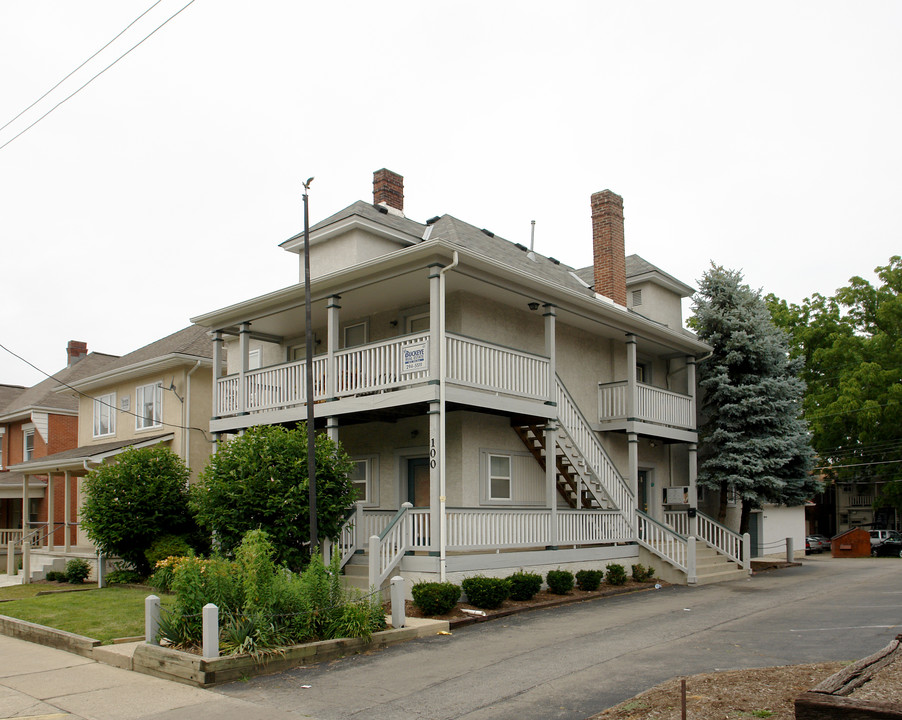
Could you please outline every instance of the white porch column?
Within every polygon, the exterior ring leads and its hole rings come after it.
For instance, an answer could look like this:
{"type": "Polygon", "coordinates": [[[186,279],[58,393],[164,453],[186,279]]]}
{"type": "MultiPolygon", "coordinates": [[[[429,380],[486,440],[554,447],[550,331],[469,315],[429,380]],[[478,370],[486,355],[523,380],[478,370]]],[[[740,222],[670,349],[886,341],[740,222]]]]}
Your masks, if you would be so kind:
{"type": "Polygon", "coordinates": [[[441,298],[441,265],[432,265],[428,269],[430,301],[429,305],[430,325],[429,370],[429,375],[433,382],[440,382],[440,353],[443,340],[440,336],[441,314],[442,305],[441,298]]]}
{"type": "Polygon", "coordinates": [[[557,424],[552,420],[546,424],[544,433],[545,437],[546,491],[546,501],[550,514],[549,549],[557,549],[559,536],[558,527],[558,519],[556,450],[557,424]]]}
{"type": "MultiPolygon", "coordinates": [[[[635,507],[638,508],[639,499],[638,488],[638,435],[635,433],[627,433],[628,443],[628,471],[629,475],[628,480],[629,486],[635,500],[635,507]]],[[[633,518],[633,524],[635,528],[635,518],[633,518]]]]}
{"type": "Polygon", "coordinates": [[[30,475],[26,473],[23,477],[22,524],[23,534],[23,542],[29,530],[29,481],[30,475]]]}
{"type": "Polygon", "coordinates": [[[687,393],[691,399],[691,408],[690,410],[693,430],[697,427],[696,406],[697,399],[696,376],[696,359],[693,355],[686,358],[687,380],[687,393]]]}
{"type": "Polygon", "coordinates": [[[222,376],[222,360],[223,338],[221,330],[212,332],[213,350],[213,410],[212,414],[215,420],[220,417],[220,412],[219,381],[222,376]]]}
{"type": "Polygon", "coordinates": [[[332,441],[337,443],[339,439],[338,430],[338,417],[326,417],[326,424],[325,428],[327,436],[332,441]]]}
{"type": "MultiPolygon", "coordinates": [[[[440,401],[431,401],[429,405],[429,458],[430,480],[430,553],[436,555],[440,553],[439,540],[439,534],[441,526],[442,507],[444,499],[441,495],[441,475],[442,471],[441,462],[442,455],[441,450],[443,439],[441,435],[441,417],[442,413],[440,401]]],[[[413,498],[408,499],[413,503],[413,498]]]]}
{"type": "Polygon", "coordinates": [[[545,353],[549,359],[548,382],[548,396],[546,404],[552,405],[556,405],[557,396],[556,387],[556,317],[555,306],[549,303],[544,304],[545,332],[545,353]]]}
{"type": "Polygon", "coordinates": [[[53,488],[53,473],[48,471],[47,480],[47,514],[48,522],[46,538],[46,542],[48,550],[54,550],[55,508],[53,488]]]}
{"type": "Polygon", "coordinates": [[[331,400],[337,398],[337,370],[336,353],[339,348],[340,312],[341,306],[337,303],[341,299],[339,295],[334,295],[329,298],[327,306],[327,370],[326,387],[327,397],[331,400]]]}
{"type": "Polygon", "coordinates": [[[637,344],[634,334],[628,334],[626,343],[627,347],[627,420],[631,422],[636,420],[638,410],[637,373],[637,344]]]}
{"type": "Polygon", "coordinates": [[[250,325],[249,321],[240,324],[239,337],[239,353],[240,357],[239,374],[238,399],[238,410],[239,414],[243,415],[247,414],[246,403],[247,405],[246,388],[246,376],[249,366],[249,347],[250,325]]]}
{"type": "Polygon", "coordinates": [[[689,508],[695,512],[689,512],[689,534],[698,538],[697,529],[697,512],[698,504],[697,481],[697,444],[691,442],[688,446],[688,467],[689,489],[689,508]]]}
{"type": "Polygon", "coordinates": [[[71,480],[69,471],[67,469],[64,474],[64,480],[65,484],[64,491],[64,520],[65,524],[64,537],[64,550],[68,553],[71,547],[71,533],[70,529],[71,521],[71,480]]]}

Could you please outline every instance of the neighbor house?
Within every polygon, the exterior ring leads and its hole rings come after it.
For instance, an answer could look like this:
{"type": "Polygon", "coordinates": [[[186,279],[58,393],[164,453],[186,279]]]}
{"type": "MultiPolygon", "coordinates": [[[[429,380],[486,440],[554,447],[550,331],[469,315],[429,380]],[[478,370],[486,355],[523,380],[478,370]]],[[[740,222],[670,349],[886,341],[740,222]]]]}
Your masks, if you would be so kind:
{"type": "MultiPolygon", "coordinates": [[[[703,582],[748,572],[742,538],[697,512],[695,362],[711,350],[683,327],[681,302],[693,289],[644,259],[625,255],[622,198],[607,189],[591,196],[591,266],[578,269],[445,214],[422,222],[404,216],[402,176],[383,169],[374,174],[374,202],[356,202],[310,228],[311,323],[314,336],[313,398],[305,397],[305,287],[302,283],[192,318],[211,331],[215,359],[228,350],[227,371],[216,361],[211,433],[220,438],[259,424],[292,425],[306,418],[308,400],[313,402],[317,428],[338,439],[355,461],[354,479],[360,499],[336,546],[348,573],[360,573],[367,585],[380,585],[395,571],[408,578],[459,579],[471,573],[502,574],[518,569],[599,567],[611,562],[656,564],[660,575],[681,582],[703,582]]],[[[281,244],[300,258],[300,277],[304,277],[303,233],[281,244]]]]}
{"type": "Polygon", "coordinates": [[[33,544],[58,544],[75,540],[75,529],[70,527],[68,537],[65,530],[66,502],[68,497],[74,504],[74,494],[59,482],[52,483],[52,490],[48,490],[48,477],[46,473],[24,474],[19,469],[23,463],[40,461],[48,456],[78,447],[78,399],[55,392],[65,384],[77,382],[80,378],[99,372],[117,358],[111,355],[88,352],[86,342],[70,341],[67,347],[67,367],[31,387],[0,386],[0,499],[0,544],[5,549],[10,541],[19,542],[27,535],[33,544]]]}
{"type": "MultiPolygon", "coordinates": [[[[82,502],[82,479],[92,468],[103,462],[115,462],[116,456],[128,448],[162,445],[169,448],[183,459],[194,477],[205,464],[212,450],[208,428],[211,411],[212,366],[213,362],[211,344],[204,328],[192,325],[121,357],[111,357],[103,364],[66,380],[65,385],[55,384],[55,400],[71,407],[71,443],[68,449],[18,460],[10,469],[26,480],[25,488],[33,488],[36,478],[47,478],[63,495],[61,504],[65,509],[61,523],[71,531],[62,535],[51,535],[39,544],[44,547],[33,554],[36,571],[58,559],[73,556],[94,558],[96,551],[77,520],[82,502]]],[[[27,497],[19,506],[28,504],[31,500],[27,497]]],[[[39,487],[34,493],[44,493],[39,487]]]]}

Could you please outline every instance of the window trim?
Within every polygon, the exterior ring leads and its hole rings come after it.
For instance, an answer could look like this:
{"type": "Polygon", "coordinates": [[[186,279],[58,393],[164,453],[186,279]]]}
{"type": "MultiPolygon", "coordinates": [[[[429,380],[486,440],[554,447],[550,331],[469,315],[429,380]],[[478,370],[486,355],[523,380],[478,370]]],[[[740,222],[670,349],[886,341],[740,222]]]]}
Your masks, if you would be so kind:
{"type": "Polygon", "coordinates": [[[136,386],[136,395],[135,430],[140,431],[155,429],[160,428],[163,423],[163,404],[162,381],[156,381],[136,386]],[[155,388],[154,407],[156,407],[157,395],[159,398],[159,419],[155,417],[151,418],[151,424],[142,424],[146,419],[143,413],[145,404],[144,395],[145,390],[150,387],[155,388]]]}
{"type": "Polygon", "coordinates": [[[343,348],[354,347],[358,347],[365,345],[369,342],[369,322],[368,318],[363,320],[345,325],[342,329],[342,336],[343,348]],[[358,344],[349,346],[347,342],[347,336],[348,330],[363,326],[364,330],[364,337],[363,342],[358,344]]]}
{"type": "Polygon", "coordinates": [[[486,500],[490,503],[513,503],[513,468],[512,455],[506,453],[486,451],[486,500]],[[508,484],[507,491],[507,497],[493,495],[493,479],[506,479],[508,484]],[[507,475],[494,475],[492,472],[492,458],[499,458],[507,461],[507,475]]]}
{"type": "Polygon", "coordinates": [[[115,436],[116,432],[116,418],[117,404],[118,400],[115,392],[95,396],[93,404],[93,410],[92,437],[95,438],[115,436]],[[105,406],[109,409],[109,431],[104,433],[98,431],[98,409],[105,406]]]}
{"type": "Polygon", "coordinates": [[[360,463],[364,463],[365,471],[365,484],[366,486],[365,495],[362,499],[366,507],[375,507],[379,505],[378,496],[379,454],[371,454],[369,455],[357,455],[351,457],[351,461],[356,464],[360,463]]]}
{"type": "Polygon", "coordinates": [[[27,462],[34,459],[35,443],[34,439],[36,432],[34,425],[29,423],[29,425],[23,426],[23,462],[27,462]],[[28,443],[29,437],[31,440],[31,450],[29,454],[28,443]]]}

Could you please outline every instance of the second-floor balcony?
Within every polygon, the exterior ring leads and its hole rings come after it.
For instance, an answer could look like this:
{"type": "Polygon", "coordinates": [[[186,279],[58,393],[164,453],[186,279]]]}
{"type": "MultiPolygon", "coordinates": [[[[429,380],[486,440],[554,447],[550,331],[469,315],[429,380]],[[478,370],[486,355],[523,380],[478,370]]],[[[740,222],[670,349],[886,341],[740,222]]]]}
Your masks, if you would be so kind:
{"type": "MultiPolygon", "coordinates": [[[[438,370],[430,366],[432,356],[430,352],[431,335],[427,331],[340,350],[331,355],[320,355],[313,359],[313,403],[388,392],[424,385],[439,378],[438,370]]],[[[449,333],[445,337],[445,378],[448,383],[473,390],[505,395],[520,400],[546,402],[549,398],[549,362],[548,358],[449,333]]],[[[216,381],[214,416],[221,418],[293,408],[306,405],[306,362],[301,360],[225,376],[216,381]]]]}
{"type": "Polygon", "coordinates": [[[668,435],[664,428],[686,431],[694,431],[696,426],[696,416],[695,400],[692,396],[639,382],[635,382],[635,391],[632,395],[629,381],[599,384],[599,420],[603,429],[619,430],[628,430],[631,424],[640,423],[646,426],[658,426],[662,434],[668,435]]]}

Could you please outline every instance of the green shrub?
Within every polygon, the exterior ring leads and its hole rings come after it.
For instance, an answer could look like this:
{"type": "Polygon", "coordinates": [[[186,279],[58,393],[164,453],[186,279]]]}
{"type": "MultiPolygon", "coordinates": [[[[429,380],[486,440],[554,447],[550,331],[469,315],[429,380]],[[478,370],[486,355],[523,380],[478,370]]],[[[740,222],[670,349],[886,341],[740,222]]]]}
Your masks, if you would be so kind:
{"type": "Polygon", "coordinates": [[[46,572],[45,577],[46,581],[57,582],[67,582],[67,577],[65,572],[59,571],[51,570],[46,572]]]}
{"type": "Polygon", "coordinates": [[[574,574],[568,571],[558,569],[549,571],[546,576],[546,582],[550,592],[560,595],[568,594],[572,589],[574,585],[574,574]]]}
{"type": "Polygon", "coordinates": [[[462,581],[462,590],[467,596],[469,603],[479,608],[490,609],[499,607],[510,595],[510,585],[506,578],[496,578],[480,576],[467,578],[462,581]]]}
{"type": "Polygon", "coordinates": [[[117,569],[106,574],[105,581],[107,585],[142,584],[145,578],[136,571],[124,569],[117,569]]]}
{"type": "Polygon", "coordinates": [[[640,564],[635,564],[631,566],[632,575],[632,579],[637,582],[646,582],[655,578],[655,569],[650,566],[647,567],[640,564]]]}
{"type": "Polygon", "coordinates": [[[68,582],[72,584],[82,584],[90,573],[90,567],[84,559],[78,558],[67,561],[65,576],[68,582]]]}
{"type": "Polygon", "coordinates": [[[508,577],[507,579],[510,585],[510,599],[517,601],[524,601],[529,600],[537,594],[541,588],[543,582],[541,575],[534,573],[520,571],[508,577]]]}
{"type": "Polygon", "coordinates": [[[194,550],[183,535],[165,535],[153,541],[150,547],[146,550],[144,554],[150,568],[154,568],[158,562],[169,557],[181,557],[194,554],[194,550]]]}
{"type": "Polygon", "coordinates": [[[455,607],[461,595],[461,587],[451,582],[430,582],[422,581],[414,584],[412,588],[413,603],[427,616],[443,615],[455,607]]]}
{"type": "Polygon", "coordinates": [[[605,580],[608,584],[616,586],[624,585],[627,580],[626,572],[624,566],[613,562],[612,564],[608,565],[605,575],[605,580]]]}
{"type": "Polygon", "coordinates": [[[585,591],[593,591],[597,590],[601,583],[604,573],[600,570],[594,570],[584,569],[577,572],[575,577],[578,589],[585,591]]]}

